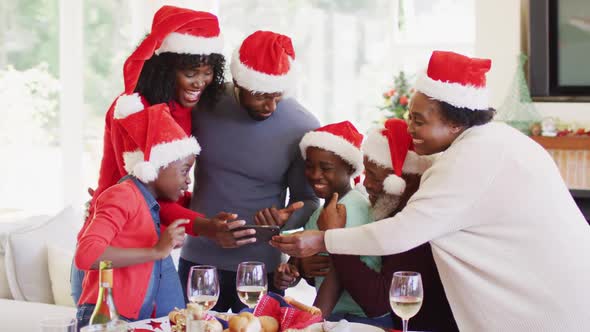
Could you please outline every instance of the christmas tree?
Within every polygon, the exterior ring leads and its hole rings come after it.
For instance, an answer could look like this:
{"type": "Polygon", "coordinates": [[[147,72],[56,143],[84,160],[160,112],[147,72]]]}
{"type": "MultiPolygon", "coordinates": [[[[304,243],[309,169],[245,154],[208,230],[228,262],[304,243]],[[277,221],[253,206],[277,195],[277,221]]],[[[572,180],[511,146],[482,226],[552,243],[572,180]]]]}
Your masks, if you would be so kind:
{"type": "Polygon", "coordinates": [[[510,88],[508,94],[503,103],[497,110],[497,114],[495,120],[505,122],[524,133],[528,135],[532,124],[540,121],[541,117],[537,111],[532,101],[527,83],[525,77],[524,67],[528,57],[522,53],[519,57],[519,63],[510,88]]]}
{"type": "Polygon", "coordinates": [[[394,77],[394,87],[383,93],[384,103],[379,109],[384,111],[386,119],[393,118],[407,119],[407,116],[409,100],[414,91],[409,88],[409,84],[405,74],[402,70],[398,76],[394,77]]]}

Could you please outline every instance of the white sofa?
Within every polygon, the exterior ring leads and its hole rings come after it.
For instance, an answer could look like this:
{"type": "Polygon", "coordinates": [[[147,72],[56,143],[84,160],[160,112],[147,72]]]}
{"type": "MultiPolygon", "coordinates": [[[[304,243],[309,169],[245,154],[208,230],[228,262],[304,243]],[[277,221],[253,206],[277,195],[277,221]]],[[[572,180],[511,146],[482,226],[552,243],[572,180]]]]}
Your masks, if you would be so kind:
{"type": "Polygon", "coordinates": [[[75,237],[82,223],[82,212],[70,208],[66,208],[54,216],[38,216],[23,218],[14,213],[4,213],[0,215],[0,331],[40,331],[40,321],[48,316],[61,315],[75,317],[76,310],[70,295],[69,277],[71,260],[75,249],[75,237]]]}

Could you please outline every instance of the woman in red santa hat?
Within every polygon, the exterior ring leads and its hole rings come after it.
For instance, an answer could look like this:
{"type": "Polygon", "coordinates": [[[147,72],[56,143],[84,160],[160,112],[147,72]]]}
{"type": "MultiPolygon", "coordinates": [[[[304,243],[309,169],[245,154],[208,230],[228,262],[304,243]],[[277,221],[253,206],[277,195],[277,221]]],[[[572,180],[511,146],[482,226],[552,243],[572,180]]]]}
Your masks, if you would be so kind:
{"type": "MultiPolygon", "coordinates": [[[[437,267],[459,329],[465,331],[587,331],[590,327],[590,315],[586,312],[590,304],[590,260],[579,258],[590,251],[590,228],[571,196],[554,162],[546,150],[516,130],[504,124],[491,122],[494,112],[489,106],[485,75],[491,68],[491,60],[472,58],[450,52],[437,51],[432,54],[427,71],[416,83],[417,92],[411,99],[409,129],[417,153],[423,155],[443,152],[430,169],[424,173],[418,190],[410,199],[404,209],[393,217],[355,228],[305,232],[290,236],[275,237],[272,244],[293,256],[306,256],[325,250],[331,253],[363,255],[389,255],[407,251],[429,241],[437,267]]],[[[335,212],[331,217],[340,218],[335,212]]]]}
{"type": "MultiPolygon", "coordinates": [[[[225,60],[222,54],[223,42],[217,17],[213,14],[170,6],[163,6],[154,15],[151,31],[127,59],[123,69],[125,90],[113,103],[106,114],[103,153],[98,182],[98,187],[94,190],[89,206],[87,219],[78,236],[82,235],[87,225],[93,216],[96,200],[104,190],[115,184],[128,173],[124,166],[123,152],[125,147],[120,127],[113,123],[114,114],[136,112],[150,105],[161,103],[167,104],[174,119],[187,135],[191,134],[192,127],[191,123],[193,109],[199,104],[210,106],[216,103],[223,90],[225,60]]],[[[198,213],[191,211],[190,216],[182,216],[192,221],[186,225],[186,232],[195,236],[194,230],[210,223],[198,213]]],[[[78,301],[83,274],[73,266],[71,280],[73,301],[78,301]]],[[[164,221],[174,220],[174,216],[165,215],[170,209],[166,207],[175,203],[167,201],[159,201],[164,221]]],[[[190,200],[190,193],[186,191],[177,204],[187,204],[190,200]]],[[[200,233],[213,233],[203,229],[200,233]]]]}

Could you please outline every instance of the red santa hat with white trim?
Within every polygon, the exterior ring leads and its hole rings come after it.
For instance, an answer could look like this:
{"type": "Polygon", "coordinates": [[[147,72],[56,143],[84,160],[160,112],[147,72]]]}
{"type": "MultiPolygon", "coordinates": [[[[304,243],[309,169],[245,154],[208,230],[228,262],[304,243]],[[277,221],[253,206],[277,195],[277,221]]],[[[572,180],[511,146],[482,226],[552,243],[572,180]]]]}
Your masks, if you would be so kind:
{"type": "Polygon", "coordinates": [[[380,166],[388,169],[392,169],[395,172],[384,179],[383,187],[385,192],[392,195],[400,195],[404,192],[406,184],[405,180],[401,177],[402,173],[409,174],[421,174],[432,165],[432,158],[420,156],[414,152],[412,139],[407,130],[407,123],[400,119],[389,119],[384,123],[384,127],[375,129],[368,133],[365,140],[362,145],[362,150],[365,156],[371,161],[380,166]]]}
{"type": "Polygon", "coordinates": [[[127,112],[115,111],[113,125],[120,126],[125,134],[123,143],[124,149],[123,155],[125,171],[146,183],[155,180],[158,174],[158,169],[190,155],[197,155],[200,151],[200,146],[195,138],[187,135],[172,117],[166,104],[157,104],[136,112],[127,112]]]}
{"type": "Polygon", "coordinates": [[[171,6],[163,6],[154,14],[151,31],[127,59],[124,64],[123,71],[125,87],[125,94],[118,98],[122,100],[119,107],[130,106],[136,111],[140,101],[139,95],[133,93],[145,62],[151,58],[154,54],[158,55],[167,52],[180,54],[209,55],[214,53],[221,54],[223,50],[223,39],[221,34],[217,17],[211,13],[171,6]]]}
{"type": "Polygon", "coordinates": [[[293,67],[295,63],[295,53],[291,39],[287,36],[269,31],[261,31],[259,30],[247,37],[238,48],[234,51],[230,65],[231,74],[237,85],[250,91],[261,93],[291,93],[294,87],[295,79],[293,67]]]}
{"type": "Polygon", "coordinates": [[[363,139],[363,135],[361,135],[351,122],[347,121],[336,123],[327,125],[305,134],[299,144],[301,153],[304,159],[306,159],[306,151],[308,147],[315,147],[332,152],[339,156],[346,162],[352,166],[354,171],[351,177],[356,178],[363,172],[363,155],[361,151],[361,144],[363,139]]]}
{"type": "Polygon", "coordinates": [[[489,103],[489,90],[486,85],[486,74],[491,68],[491,59],[472,58],[457,53],[444,51],[434,51],[431,55],[427,71],[419,76],[415,85],[415,89],[434,99],[445,102],[459,108],[466,108],[472,110],[488,110],[490,106],[489,103]]]}

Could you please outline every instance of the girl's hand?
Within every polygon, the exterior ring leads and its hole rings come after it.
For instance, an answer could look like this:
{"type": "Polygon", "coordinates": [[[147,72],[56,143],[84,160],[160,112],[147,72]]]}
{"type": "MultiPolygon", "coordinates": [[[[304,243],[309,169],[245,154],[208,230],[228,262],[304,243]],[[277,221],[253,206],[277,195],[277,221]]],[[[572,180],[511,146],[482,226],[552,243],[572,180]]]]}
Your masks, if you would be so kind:
{"type": "Polygon", "coordinates": [[[178,219],[169,225],[161,235],[159,240],[154,247],[156,255],[156,259],[162,259],[168,256],[174,248],[182,245],[184,241],[185,237],[185,229],[182,225],[189,223],[189,220],[185,219],[178,219]]]}

